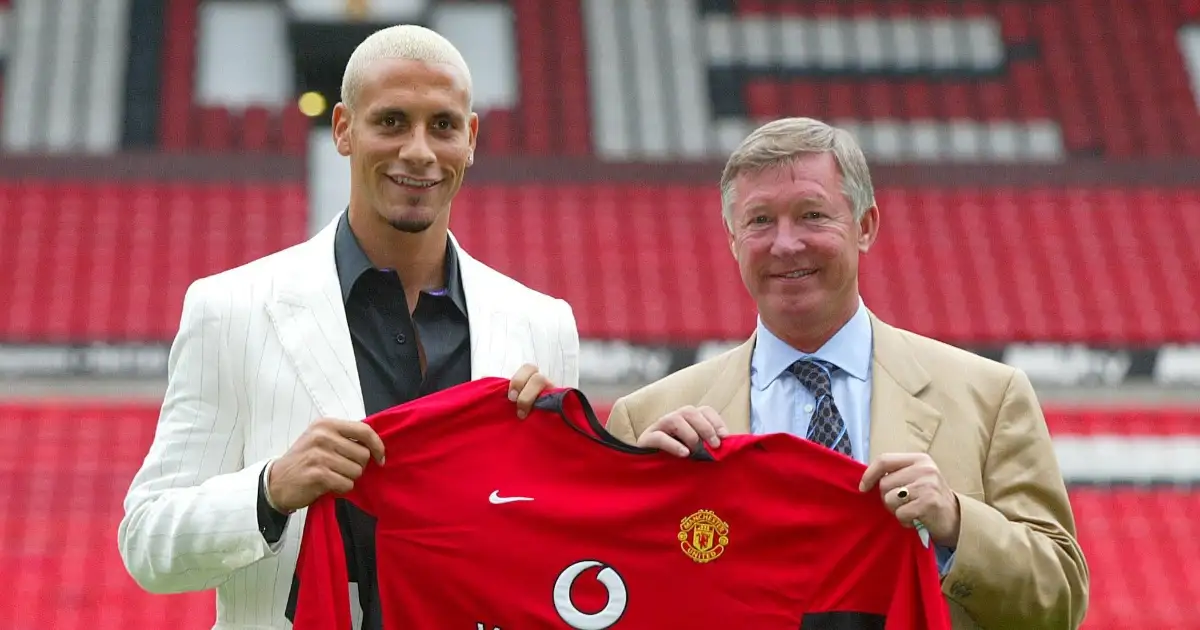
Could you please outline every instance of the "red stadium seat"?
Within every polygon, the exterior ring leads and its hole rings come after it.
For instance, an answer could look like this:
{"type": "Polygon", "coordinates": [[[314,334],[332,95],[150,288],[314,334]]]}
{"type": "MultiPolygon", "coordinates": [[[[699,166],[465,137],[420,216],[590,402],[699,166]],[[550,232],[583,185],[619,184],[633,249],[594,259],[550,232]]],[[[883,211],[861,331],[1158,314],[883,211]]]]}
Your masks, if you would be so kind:
{"type": "Polygon", "coordinates": [[[521,105],[516,113],[521,131],[521,151],[531,155],[553,155],[554,135],[562,129],[558,114],[560,110],[558,102],[558,83],[563,77],[553,72],[553,62],[559,55],[552,49],[557,42],[553,39],[551,25],[542,21],[551,18],[550,0],[513,0],[512,5],[516,23],[520,25],[516,33],[518,67],[521,105]]]}
{"type": "Polygon", "coordinates": [[[303,240],[306,231],[307,205],[303,184],[219,185],[172,183],[107,184],[103,183],[58,184],[32,181],[0,184],[0,244],[4,245],[0,259],[7,263],[0,272],[0,292],[7,296],[0,314],[0,339],[9,342],[161,341],[171,339],[177,327],[183,293],[194,279],[232,267],[303,240]]]}
{"type": "Polygon", "coordinates": [[[213,626],[215,609],[211,592],[164,596],[145,593],[129,577],[117,552],[117,528],[122,515],[121,501],[153,435],[158,409],[142,405],[63,406],[52,404],[0,405],[0,495],[7,509],[0,511],[0,559],[9,575],[22,577],[0,593],[0,627],[111,630],[135,627],[199,630],[213,626]]]}
{"type": "Polygon", "coordinates": [[[220,107],[194,109],[197,115],[193,132],[195,139],[194,147],[200,151],[211,153],[223,153],[231,151],[235,146],[234,116],[228,109],[220,107]]]}
{"type": "Polygon", "coordinates": [[[553,15],[551,33],[558,38],[559,64],[557,76],[561,82],[558,89],[558,97],[561,109],[561,143],[559,153],[572,156],[582,156],[591,154],[591,120],[592,112],[589,89],[587,58],[581,2],[552,1],[548,7],[553,15]]]}
{"type": "Polygon", "coordinates": [[[284,107],[281,114],[282,127],[280,137],[280,151],[287,155],[303,155],[307,153],[309,134],[313,121],[296,107],[284,107]]]}
{"type": "Polygon", "coordinates": [[[511,112],[506,110],[492,110],[481,115],[477,140],[477,150],[480,155],[506,156],[515,154],[517,142],[516,120],[511,112]]]}
{"type": "Polygon", "coordinates": [[[239,144],[242,150],[253,153],[260,153],[269,151],[277,148],[273,141],[274,131],[273,126],[277,124],[269,110],[263,107],[249,107],[242,114],[241,119],[239,144]]]}
{"type": "Polygon", "coordinates": [[[159,131],[162,149],[169,151],[185,151],[191,147],[190,128],[192,117],[196,38],[199,0],[167,0],[162,69],[162,95],[160,103],[160,114],[159,131]]]}
{"type": "Polygon", "coordinates": [[[1189,488],[1078,488],[1071,493],[1072,506],[1078,523],[1080,544],[1084,550],[1092,577],[1088,618],[1083,627],[1087,630],[1114,630],[1138,627],[1171,628],[1196,628],[1194,601],[1200,601],[1200,580],[1195,579],[1193,567],[1200,557],[1200,492],[1189,488]]]}

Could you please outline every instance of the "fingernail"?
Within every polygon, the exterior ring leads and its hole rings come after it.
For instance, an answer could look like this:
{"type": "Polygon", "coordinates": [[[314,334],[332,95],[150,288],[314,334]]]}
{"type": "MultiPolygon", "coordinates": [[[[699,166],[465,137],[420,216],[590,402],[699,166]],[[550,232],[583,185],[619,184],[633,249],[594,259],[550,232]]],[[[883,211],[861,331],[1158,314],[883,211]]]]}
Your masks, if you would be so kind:
{"type": "Polygon", "coordinates": [[[719,447],[720,443],[720,438],[716,436],[713,437],[709,439],[709,444],[714,448],[715,448],[719,447]]]}
{"type": "Polygon", "coordinates": [[[721,437],[727,437],[729,434],[728,430],[723,427],[718,429],[717,434],[721,437]]]}
{"type": "Polygon", "coordinates": [[[508,394],[508,398],[510,402],[514,402],[516,401],[518,396],[518,392],[514,390],[509,390],[508,394]]]}
{"type": "Polygon", "coordinates": [[[518,418],[523,419],[527,416],[526,412],[522,410],[518,410],[517,414],[518,418]]]}

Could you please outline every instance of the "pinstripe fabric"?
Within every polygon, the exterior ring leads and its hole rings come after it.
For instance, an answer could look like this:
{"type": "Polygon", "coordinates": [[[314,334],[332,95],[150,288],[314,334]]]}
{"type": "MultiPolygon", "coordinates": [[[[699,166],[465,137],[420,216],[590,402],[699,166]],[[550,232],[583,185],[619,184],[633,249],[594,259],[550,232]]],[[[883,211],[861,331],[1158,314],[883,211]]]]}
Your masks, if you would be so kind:
{"type": "MultiPolygon", "coordinates": [[[[365,413],[333,259],[334,221],[309,241],[238,268],[196,281],[186,293],[179,331],[170,351],[167,389],[153,443],[126,496],[117,542],[128,572],[147,591],[163,593],[217,589],[217,629],[288,628],[283,614],[305,515],[303,510],[292,516],[282,539],[272,549],[257,530],[256,497],[258,476],[266,461],[283,453],[313,420],[321,416],[360,420],[365,413]]],[[[572,309],[565,302],[537,293],[481,264],[459,249],[461,272],[470,321],[473,378],[512,375],[522,363],[535,363],[556,385],[577,386],[579,341],[572,309]]]]}

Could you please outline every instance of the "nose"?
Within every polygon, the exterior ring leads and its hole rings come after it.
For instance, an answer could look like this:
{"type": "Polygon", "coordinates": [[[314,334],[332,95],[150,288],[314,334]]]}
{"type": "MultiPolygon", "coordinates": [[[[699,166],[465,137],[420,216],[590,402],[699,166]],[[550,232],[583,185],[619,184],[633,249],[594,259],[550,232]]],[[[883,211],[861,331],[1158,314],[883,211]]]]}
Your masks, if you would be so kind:
{"type": "Polygon", "coordinates": [[[413,131],[405,143],[401,146],[398,157],[410,167],[419,170],[425,169],[436,161],[436,157],[428,142],[425,129],[420,126],[415,126],[413,131]]]}
{"type": "Polygon", "coordinates": [[[789,217],[781,217],[776,222],[774,238],[771,244],[771,253],[778,257],[786,257],[802,251],[806,248],[804,238],[803,228],[789,217]]]}

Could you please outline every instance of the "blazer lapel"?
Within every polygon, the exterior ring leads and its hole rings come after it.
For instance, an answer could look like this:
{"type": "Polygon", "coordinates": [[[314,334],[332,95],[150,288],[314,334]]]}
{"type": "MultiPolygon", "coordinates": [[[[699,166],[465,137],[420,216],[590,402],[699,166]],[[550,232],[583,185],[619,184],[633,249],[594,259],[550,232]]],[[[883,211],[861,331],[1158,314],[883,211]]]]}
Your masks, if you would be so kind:
{"type": "Polygon", "coordinates": [[[731,434],[747,434],[750,429],[750,365],[757,334],[752,334],[748,340],[727,354],[723,363],[718,369],[718,377],[701,398],[698,406],[708,406],[717,411],[725,422],[731,434]]]}
{"type": "Polygon", "coordinates": [[[507,323],[495,300],[493,286],[489,284],[488,269],[468,254],[458,243],[452,233],[449,242],[457,251],[461,280],[468,311],[468,324],[471,352],[471,378],[477,379],[502,373],[503,366],[495,363],[503,363],[508,355],[507,323]]]}
{"type": "Polygon", "coordinates": [[[912,354],[912,350],[898,330],[879,320],[872,314],[871,318],[874,341],[870,429],[870,458],[874,459],[883,453],[906,452],[927,452],[942,419],[941,413],[920,399],[919,395],[930,383],[929,375],[912,354]]]}
{"type": "Polygon", "coordinates": [[[334,221],[306,243],[296,248],[289,260],[294,263],[277,279],[274,296],[268,301],[267,310],[284,351],[322,416],[356,420],[365,416],[360,384],[334,260],[334,236],[339,215],[334,221]]]}

